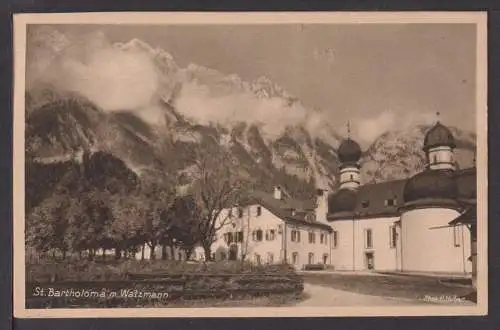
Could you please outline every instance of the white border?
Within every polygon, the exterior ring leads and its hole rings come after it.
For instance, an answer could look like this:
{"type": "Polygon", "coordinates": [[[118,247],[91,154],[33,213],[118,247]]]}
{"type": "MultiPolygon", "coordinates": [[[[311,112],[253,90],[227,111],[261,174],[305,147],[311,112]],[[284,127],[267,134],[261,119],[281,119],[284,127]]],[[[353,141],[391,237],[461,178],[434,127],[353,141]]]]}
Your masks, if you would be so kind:
{"type": "Polygon", "coordinates": [[[74,318],[99,317],[293,317],[358,316],[438,316],[483,315],[487,314],[487,275],[488,271],[487,258],[487,188],[488,184],[487,131],[487,16],[485,12],[332,12],[242,13],[158,13],[108,12],[98,13],[16,14],[13,19],[14,23],[14,104],[13,175],[14,275],[14,316],[18,318],[74,318]],[[24,232],[24,153],[25,105],[24,94],[25,88],[26,24],[118,24],[153,25],[180,24],[286,24],[294,23],[315,24],[344,24],[469,23],[477,25],[477,96],[476,100],[477,122],[477,158],[478,238],[478,304],[474,306],[434,306],[430,305],[406,307],[323,307],[305,308],[301,307],[255,308],[167,308],[73,309],[25,309],[25,269],[24,232]]]}

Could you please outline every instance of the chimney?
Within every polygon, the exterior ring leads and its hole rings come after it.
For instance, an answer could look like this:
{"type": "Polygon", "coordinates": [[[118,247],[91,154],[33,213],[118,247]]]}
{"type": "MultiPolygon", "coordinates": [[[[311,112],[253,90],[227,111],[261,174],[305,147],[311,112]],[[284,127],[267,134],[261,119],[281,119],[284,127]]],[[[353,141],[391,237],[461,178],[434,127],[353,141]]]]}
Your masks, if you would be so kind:
{"type": "Polygon", "coordinates": [[[275,186],[274,189],[274,198],[278,200],[281,200],[282,198],[282,191],[280,186],[275,186]]]}
{"type": "Polygon", "coordinates": [[[326,189],[319,188],[317,189],[316,190],[316,211],[315,209],[316,217],[316,221],[322,222],[324,223],[328,223],[326,219],[328,211],[328,190],[326,189]]]}

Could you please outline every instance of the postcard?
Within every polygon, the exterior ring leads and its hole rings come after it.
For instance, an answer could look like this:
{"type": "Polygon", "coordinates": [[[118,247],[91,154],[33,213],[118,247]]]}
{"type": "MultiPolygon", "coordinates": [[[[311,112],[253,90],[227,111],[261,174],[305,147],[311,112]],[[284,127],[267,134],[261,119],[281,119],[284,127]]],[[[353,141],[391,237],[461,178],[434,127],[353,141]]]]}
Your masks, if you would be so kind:
{"type": "Polygon", "coordinates": [[[487,311],[487,127],[486,14],[481,12],[135,13],[14,14],[14,297],[15,316],[20,318],[125,317],[258,317],[486,315],[487,311]]]}

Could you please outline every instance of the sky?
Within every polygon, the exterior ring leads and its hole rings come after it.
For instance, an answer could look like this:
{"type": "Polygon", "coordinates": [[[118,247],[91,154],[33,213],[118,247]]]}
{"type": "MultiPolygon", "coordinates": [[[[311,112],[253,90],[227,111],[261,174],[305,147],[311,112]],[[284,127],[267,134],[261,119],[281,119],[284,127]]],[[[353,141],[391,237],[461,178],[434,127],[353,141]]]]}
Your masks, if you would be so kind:
{"type": "Polygon", "coordinates": [[[345,122],[350,121],[359,134],[370,134],[370,128],[377,126],[380,130],[389,129],[403,122],[417,121],[422,117],[426,121],[436,120],[436,112],[440,113],[439,119],[443,123],[475,132],[475,97],[476,33],[474,25],[460,24],[386,24],[246,25],[231,26],[197,25],[130,26],[117,24],[112,25],[63,25],[56,28],[63,33],[83,34],[97,32],[103,33],[111,42],[125,42],[137,38],[155,47],[159,47],[170,53],[181,67],[194,63],[230,74],[236,74],[245,80],[252,80],[262,76],[266,76],[300,99],[307,107],[320,109],[339,130],[345,130],[345,122]]]}

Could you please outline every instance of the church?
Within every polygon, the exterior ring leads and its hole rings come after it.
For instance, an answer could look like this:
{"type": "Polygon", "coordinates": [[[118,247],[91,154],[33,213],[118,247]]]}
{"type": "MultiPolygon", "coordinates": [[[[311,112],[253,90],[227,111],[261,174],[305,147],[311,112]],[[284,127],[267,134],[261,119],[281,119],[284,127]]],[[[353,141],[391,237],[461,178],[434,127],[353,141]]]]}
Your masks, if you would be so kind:
{"type": "Polygon", "coordinates": [[[340,163],[340,190],[329,196],[327,218],[338,240],[338,246],[331,250],[332,265],[335,269],[357,271],[362,270],[466,274],[472,272],[471,249],[471,227],[459,222],[454,221],[476,204],[476,168],[456,169],[454,157],[455,140],[450,130],[438,121],[426,134],[423,144],[427,162],[426,169],[407,179],[365,185],[361,184],[359,161],[362,153],[359,145],[349,137],[341,143],[338,153],[340,163]]]}

